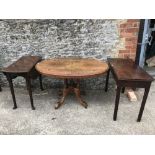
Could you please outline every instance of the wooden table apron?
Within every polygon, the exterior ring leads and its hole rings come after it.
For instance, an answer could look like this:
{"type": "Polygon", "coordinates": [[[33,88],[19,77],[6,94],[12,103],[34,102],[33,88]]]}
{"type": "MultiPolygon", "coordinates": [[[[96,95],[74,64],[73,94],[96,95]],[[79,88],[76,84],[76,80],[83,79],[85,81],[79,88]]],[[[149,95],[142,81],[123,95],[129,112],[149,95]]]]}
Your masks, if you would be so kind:
{"type": "Polygon", "coordinates": [[[62,97],[60,101],[56,104],[55,109],[58,109],[62,104],[63,106],[66,97],[70,92],[74,92],[80,104],[86,108],[87,108],[87,103],[81,98],[80,91],[80,79],[84,79],[94,77],[100,76],[107,72],[109,68],[107,63],[97,60],[93,59],[89,59],[71,58],[61,58],[59,59],[53,59],[45,60],[41,62],[36,65],[36,70],[41,74],[45,76],[57,78],[65,80],[64,81],[64,85],[62,97]]]}

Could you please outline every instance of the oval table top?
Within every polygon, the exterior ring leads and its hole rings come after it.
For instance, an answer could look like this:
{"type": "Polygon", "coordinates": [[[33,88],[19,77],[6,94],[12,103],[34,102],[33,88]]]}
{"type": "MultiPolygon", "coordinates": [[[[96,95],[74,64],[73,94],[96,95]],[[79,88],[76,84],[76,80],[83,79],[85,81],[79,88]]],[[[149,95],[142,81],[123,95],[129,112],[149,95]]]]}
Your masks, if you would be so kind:
{"type": "Polygon", "coordinates": [[[109,68],[107,63],[105,62],[94,59],[86,58],[59,58],[55,59],[50,59],[44,60],[38,63],[37,62],[36,68],[40,73],[46,76],[54,77],[59,78],[67,79],[86,78],[98,76],[104,74],[108,69],[109,68]]]}

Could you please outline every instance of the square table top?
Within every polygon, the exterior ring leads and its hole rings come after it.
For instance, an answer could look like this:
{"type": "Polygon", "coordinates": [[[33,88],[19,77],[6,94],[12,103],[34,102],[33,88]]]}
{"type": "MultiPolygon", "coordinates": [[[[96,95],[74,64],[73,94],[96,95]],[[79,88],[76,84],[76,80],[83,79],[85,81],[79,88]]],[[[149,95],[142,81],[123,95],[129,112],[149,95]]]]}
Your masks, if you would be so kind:
{"type": "Polygon", "coordinates": [[[112,69],[114,72],[114,73],[118,80],[139,81],[152,81],[154,80],[152,76],[150,75],[143,69],[134,63],[134,61],[130,59],[116,58],[109,58],[108,61],[109,65],[112,69]]]}
{"type": "Polygon", "coordinates": [[[40,60],[41,62],[41,57],[37,56],[24,56],[20,58],[16,61],[7,67],[3,68],[2,71],[2,72],[9,73],[26,73],[30,71],[40,60]]]}

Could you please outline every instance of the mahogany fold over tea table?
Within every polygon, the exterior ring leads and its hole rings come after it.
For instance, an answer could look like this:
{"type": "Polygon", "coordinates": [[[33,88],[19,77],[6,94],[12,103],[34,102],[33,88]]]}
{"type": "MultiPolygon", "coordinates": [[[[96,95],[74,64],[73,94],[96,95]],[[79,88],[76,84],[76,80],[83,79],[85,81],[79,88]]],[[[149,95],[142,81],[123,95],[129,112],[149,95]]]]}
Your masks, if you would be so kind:
{"type": "Polygon", "coordinates": [[[77,98],[81,105],[87,108],[87,103],[81,98],[80,91],[80,79],[88,78],[92,77],[96,77],[102,75],[108,70],[108,66],[107,63],[94,59],[73,58],[60,58],[58,59],[51,59],[40,62],[36,65],[36,69],[43,75],[51,77],[59,78],[60,79],[64,79],[64,84],[63,95],[60,101],[56,104],[55,109],[58,109],[62,104],[63,106],[66,97],[70,92],[74,92],[77,98]]]}
{"type": "Polygon", "coordinates": [[[137,121],[140,122],[142,117],[143,112],[147,98],[150,88],[151,84],[154,79],[146,72],[140,67],[134,63],[131,59],[112,58],[108,59],[109,68],[106,81],[106,86],[105,91],[107,91],[108,87],[109,74],[110,72],[111,71],[116,82],[117,86],[115,102],[115,107],[114,111],[113,120],[116,121],[119,102],[121,89],[122,89],[122,92],[124,92],[125,87],[138,88],[144,88],[145,90],[141,105],[137,121]]]}
{"type": "Polygon", "coordinates": [[[5,68],[2,69],[2,71],[5,75],[9,83],[10,88],[14,104],[13,110],[14,109],[18,108],[17,107],[15,95],[13,85],[12,79],[14,79],[19,76],[20,76],[24,77],[26,81],[27,89],[29,93],[31,104],[32,110],[35,110],[34,103],[33,105],[33,100],[31,86],[31,79],[36,79],[38,76],[40,80],[40,86],[41,90],[43,90],[42,83],[42,79],[40,74],[36,71],[35,66],[38,62],[42,60],[41,57],[37,56],[24,56],[22,57],[9,66],[5,68]]]}

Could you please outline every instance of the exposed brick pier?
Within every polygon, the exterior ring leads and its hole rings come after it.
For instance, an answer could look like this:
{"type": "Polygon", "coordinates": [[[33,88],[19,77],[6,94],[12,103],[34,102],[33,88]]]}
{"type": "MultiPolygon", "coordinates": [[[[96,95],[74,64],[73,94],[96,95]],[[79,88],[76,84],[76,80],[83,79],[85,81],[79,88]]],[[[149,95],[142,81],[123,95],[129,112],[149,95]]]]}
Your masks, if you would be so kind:
{"type": "Polygon", "coordinates": [[[121,49],[119,51],[118,57],[124,58],[128,57],[134,59],[135,59],[136,53],[137,43],[139,28],[139,24],[140,20],[134,19],[130,19],[126,20],[121,23],[120,23],[119,27],[120,31],[120,37],[124,43],[124,47],[121,49]]]}

